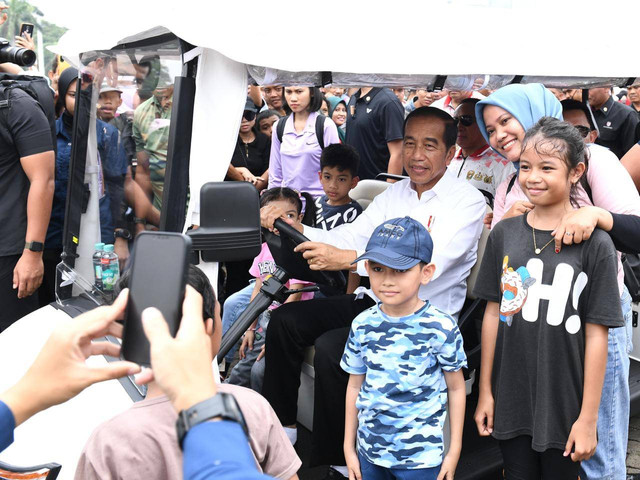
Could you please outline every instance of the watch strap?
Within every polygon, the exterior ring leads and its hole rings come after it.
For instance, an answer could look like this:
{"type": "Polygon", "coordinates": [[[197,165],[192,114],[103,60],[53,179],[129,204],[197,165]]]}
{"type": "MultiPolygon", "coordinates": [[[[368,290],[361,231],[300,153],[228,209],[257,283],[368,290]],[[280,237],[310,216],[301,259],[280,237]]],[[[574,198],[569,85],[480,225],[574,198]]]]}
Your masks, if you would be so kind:
{"type": "Polygon", "coordinates": [[[182,448],[185,436],[189,430],[199,424],[214,418],[220,417],[221,419],[233,421],[241,425],[246,435],[248,435],[248,430],[242,413],[235,399],[232,395],[224,393],[219,393],[194,405],[188,409],[180,411],[176,423],[176,430],[180,448],[182,448]]]}
{"type": "Polygon", "coordinates": [[[31,250],[29,251],[39,252],[43,251],[45,245],[41,242],[33,241],[31,242],[25,242],[25,244],[24,249],[31,250]]]}

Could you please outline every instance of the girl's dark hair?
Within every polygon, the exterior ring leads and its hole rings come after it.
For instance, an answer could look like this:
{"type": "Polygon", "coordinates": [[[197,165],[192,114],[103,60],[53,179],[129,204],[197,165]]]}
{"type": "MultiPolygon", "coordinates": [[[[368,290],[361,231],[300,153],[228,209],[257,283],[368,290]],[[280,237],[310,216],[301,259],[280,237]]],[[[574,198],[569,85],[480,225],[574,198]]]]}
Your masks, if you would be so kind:
{"type": "Polygon", "coordinates": [[[303,209],[303,203],[301,197],[305,198],[305,204],[304,215],[302,221],[303,224],[311,227],[315,227],[316,213],[316,208],[314,198],[307,192],[299,192],[287,187],[276,187],[263,191],[260,197],[260,206],[262,207],[273,201],[282,200],[286,200],[296,205],[296,210],[299,215],[303,209]]]}
{"type": "MultiPolygon", "coordinates": [[[[322,103],[323,95],[319,88],[320,87],[304,87],[309,88],[310,94],[310,103],[307,109],[310,112],[315,112],[321,109],[322,103]]],[[[290,112],[290,108],[288,106],[285,95],[285,91],[287,87],[284,87],[282,97],[283,95],[283,105],[289,108],[288,113],[290,112]]]]}
{"type": "MultiPolygon", "coordinates": [[[[585,165],[585,171],[579,180],[588,192],[589,187],[586,178],[589,159],[589,152],[580,133],[575,127],[568,123],[552,117],[542,117],[536,124],[527,131],[522,143],[522,153],[532,144],[532,147],[537,154],[551,156],[561,159],[566,163],[569,172],[577,167],[582,161],[585,165]]],[[[579,208],[575,196],[577,189],[577,183],[572,185],[570,193],[570,201],[574,207],[579,208]]]]}

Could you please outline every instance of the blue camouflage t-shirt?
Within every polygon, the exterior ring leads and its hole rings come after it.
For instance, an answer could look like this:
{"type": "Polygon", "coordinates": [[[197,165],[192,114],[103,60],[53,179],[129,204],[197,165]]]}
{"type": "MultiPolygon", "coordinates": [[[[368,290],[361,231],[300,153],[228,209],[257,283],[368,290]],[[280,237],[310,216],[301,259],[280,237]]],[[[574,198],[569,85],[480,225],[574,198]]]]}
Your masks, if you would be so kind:
{"type": "Polygon", "coordinates": [[[441,464],[444,449],[443,432],[447,400],[447,390],[443,370],[456,371],[467,365],[462,338],[454,318],[427,303],[412,315],[398,318],[386,315],[377,305],[364,311],[354,319],[340,366],[349,374],[366,375],[356,402],[358,412],[357,450],[370,462],[381,467],[411,469],[436,467],[441,464]]]}

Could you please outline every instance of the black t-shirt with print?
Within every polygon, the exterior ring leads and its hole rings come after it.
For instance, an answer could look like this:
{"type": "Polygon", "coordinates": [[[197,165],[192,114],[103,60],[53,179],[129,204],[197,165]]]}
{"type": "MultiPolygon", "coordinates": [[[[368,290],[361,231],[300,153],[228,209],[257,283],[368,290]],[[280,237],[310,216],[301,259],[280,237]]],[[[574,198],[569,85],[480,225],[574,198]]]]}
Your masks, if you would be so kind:
{"type": "Polygon", "coordinates": [[[315,204],[317,209],[316,214],[316,227],[326,230],[330,230],[345,223],[351,223],[362,213],[363,209],[357,201],[353,200],[346,205],[333,206],[328,204],[328,198],[326,195],[316,198],[315,204]]]}
{"type": "MultiPolygon", "coordinates": [[[[617,283],[617,257],[612,241],[604,231],[596,229],[588,241],[563,247],[559,254],[555,254],[553,242],[536,255],[534,249],[532,230],[524,216],[504,219],[495,226],[489,237],[474,290],[475,296],[500,304],[500,316],[494,360],[492,383],[495,405],[493,436],[501,441],[523,435],[533,436],[532,449],[541,452],[549,448],[564,449],[572,426],[579,416],[582,402],[584,376],[585,322],[614,327],[624,326],[617,283]]],[[[536,245],[540,248],[551,239],[551,232],[536,230],[536,245]]]]}

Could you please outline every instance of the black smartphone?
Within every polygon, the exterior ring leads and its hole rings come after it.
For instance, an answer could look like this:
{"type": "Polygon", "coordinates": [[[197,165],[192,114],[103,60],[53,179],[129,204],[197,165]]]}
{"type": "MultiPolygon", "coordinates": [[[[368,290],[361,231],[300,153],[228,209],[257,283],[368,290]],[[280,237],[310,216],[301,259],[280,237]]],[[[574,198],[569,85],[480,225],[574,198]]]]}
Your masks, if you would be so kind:
{"type": "Polygon", "coordinates": [[[34,29],[34,25],[29,23],[22,23],[20,27],[20,31],[19,36],[24,37],[24,33],[28,33],[32,39],[33,37],[34,29]]]}
{"type": "Polygon", "coordinates": [[[150,346],[143,329],[141,319],[142,311],[148,307],[156,307],[163,315],[168,324],[171,335],[175,336],[179,327],[188,271],[188,262],[192,239],[184,235],[168,232],[142,232],[135,239],[130,267],[129,295],[125,318],[121,352],[124,359],[146,366],[150,366],[150,346]]]}

